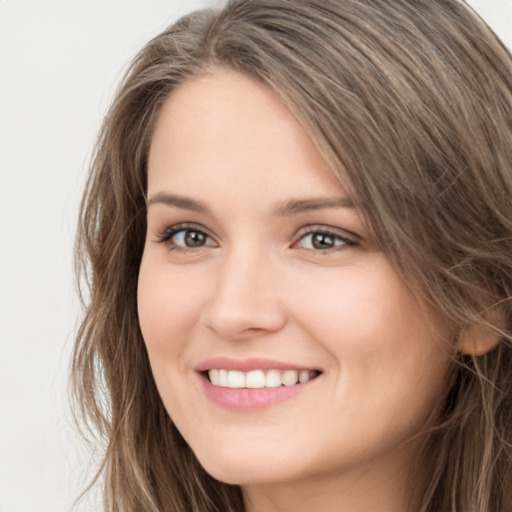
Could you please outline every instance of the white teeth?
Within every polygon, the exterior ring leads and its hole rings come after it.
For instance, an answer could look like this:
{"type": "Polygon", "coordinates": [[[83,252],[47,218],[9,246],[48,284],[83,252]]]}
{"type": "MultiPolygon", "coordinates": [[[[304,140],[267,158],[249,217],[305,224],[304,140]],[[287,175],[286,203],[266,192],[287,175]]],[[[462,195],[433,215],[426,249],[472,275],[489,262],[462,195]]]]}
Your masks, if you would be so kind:
{"type": "Polygon", "coordinates": [[[208,371],[208,376],[211,383],[216,386],[234,388],[249,388],[253,389],[260,388],[273,388],[283,386],[292,386],[298,383],[302,383],[306,382],[317,375],[318,373],[314,371],[302,370],[303,371],[289,370],[282,371],[275,369],[265,370],[255,370],[248,372],[243,372],[234,370],[216,369],[212,369],[208,371]]]}
{"type": "Polygon", "coordinates": [[[229,371],[228,374],[228,387],[233,388],[244,388],[245,386],[245,375],[243,372],[237,371],[229,371]]]}
{"type": "Polygon", "coordinates": [[[282,382],[281,381],[281,375],[279,371],[277,370],[268,370],[266,376],[265,382],[265,386],[269,388],[277,387],[281,386],[282,382]]]}
{"type": "Polygon", "coordinates": [[[220,369],[219,372],[218,380],[217,385],[224,387],[228,387],[228,374],[227,370],[223,369],[220,369]]]}
{"type": "Polygon", "coordinates": [[[245,377],[245,386],[248,388],[261,388],[265,387],[265,373],[261,370],[255,370],[247,373],[245,377]]]}
{"type": "Polygon", "coordinates": [[[297,383],[298,381],[298,372],[294,370],[286,370],[288,371],[283,372],[281,379],[282,379],[282,383],[286,386],[291,386],[297,383]]]}
{"type": "Polygon", "coordinates": [[[302,383],[308,381],[310,378],[310,372],[306,370],[302,370],[299,375],[299,382],[302,383]]]}
{"type": "Polygon", "coordinates": [[[221,370],[217,369],[213,369],[209,371],[209,377],[211,382],[218,382],[220,381],[219,376],[219,374],[221,370]]]}

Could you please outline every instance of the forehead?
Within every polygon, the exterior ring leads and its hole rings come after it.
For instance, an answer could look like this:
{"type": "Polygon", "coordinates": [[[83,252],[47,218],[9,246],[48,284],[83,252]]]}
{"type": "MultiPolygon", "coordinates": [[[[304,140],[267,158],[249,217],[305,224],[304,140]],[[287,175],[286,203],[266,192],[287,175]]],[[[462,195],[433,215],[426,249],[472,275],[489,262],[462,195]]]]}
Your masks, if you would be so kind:
{"type": "Polygon", "coordinates": [[[285,105],[270,88],[246,76],[227,69],[218,69],[210,73],[188,81],[171,94],[160,112],[151,142],[148,167],[148,180],[149,194],[171,187],[198,187],[206,192],[215,184],[229,185],[232,189],[242,187],[269,193],[284,182],[294,185],[296,194],[307,195],[321,188],[332,193],[341,189],[338,179],[319,153],[310,137],[285,105]]]}

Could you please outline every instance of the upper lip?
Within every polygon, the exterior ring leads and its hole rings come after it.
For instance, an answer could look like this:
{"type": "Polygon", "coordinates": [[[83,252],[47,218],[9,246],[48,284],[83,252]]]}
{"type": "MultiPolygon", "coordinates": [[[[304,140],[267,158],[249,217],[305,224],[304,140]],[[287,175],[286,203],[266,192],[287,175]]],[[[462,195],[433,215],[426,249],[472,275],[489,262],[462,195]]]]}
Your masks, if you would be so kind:
{"type": "Polygon", "coordinates": [[[314,370],[321,371],[315,367],[307,366],[286,362],[262,358],[235,359],[227,357],[213,357],[202,362],[194,369],[198,372],[204,372],[211,369],[218,369],[235,370],[245,372],[259,369],[264,370],[274,369],[281,370],[295,370],[299,371],[304,370],[314,370]]]}

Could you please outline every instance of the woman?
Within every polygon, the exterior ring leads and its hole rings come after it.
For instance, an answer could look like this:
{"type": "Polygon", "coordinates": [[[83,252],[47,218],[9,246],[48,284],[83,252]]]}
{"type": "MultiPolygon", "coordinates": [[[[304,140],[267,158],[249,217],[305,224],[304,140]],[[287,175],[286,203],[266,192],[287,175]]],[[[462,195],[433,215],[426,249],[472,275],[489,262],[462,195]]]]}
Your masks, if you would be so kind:
{"type": "Polygon", "coordinates": [[[89,278],[90,300],[76,343],[73,371],[77,404],[106,443],[103,463],[105,508],[110,511],[340,511],[512,511],[510,332],[512,284],[512,58],[490,30],[465,4],[456,0],[332,0],[237,0],[218,11],[206,10],[188,15],[150,42],[134,60],[105,121],[83,202],[78,242],[79,269],[89,278]]]}

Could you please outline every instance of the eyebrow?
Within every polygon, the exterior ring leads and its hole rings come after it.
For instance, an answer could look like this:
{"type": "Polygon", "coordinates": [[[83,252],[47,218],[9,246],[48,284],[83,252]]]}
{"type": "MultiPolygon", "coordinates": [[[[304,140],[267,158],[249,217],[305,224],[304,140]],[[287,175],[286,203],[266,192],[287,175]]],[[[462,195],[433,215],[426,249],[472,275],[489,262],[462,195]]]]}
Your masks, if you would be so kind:
{"type": "Polygon", "coordinates": [[[147,208],[154,204],[163,204],[169,206],[174,206],[183,209],[192,211],[210,216],[212,216],[212,214],[208,207],[203,203],[185,196],[176,195],[160,192],[150,197],[147,202],[147,208]]]}
{"type": "Polygon", "coordinates": [[[330,208],[354,208],[355,206],[349,197],[336,197],[334,198],[326,198],[293,200],[287,201],[277,207],[273,212],[278,216],[287,216],[312,210],[316,210],[330,208]]]}
{"type": "MultiPolygon", "coordinates": [[[[331,208],[355,208],[354,203],[347,197],[336,197],[332,198],[318,198],[290,200],[278,205],[274,210],[274,215],[284,217],[308,211],[331,208]]],[[[171,194],[163,192],[159,192],[149,198],[147,202],[147,207],[156,204],[162,204],[196,212],[210,216],[213,215],[209,208],[202,202],[185,196],[171,194]]]]}

